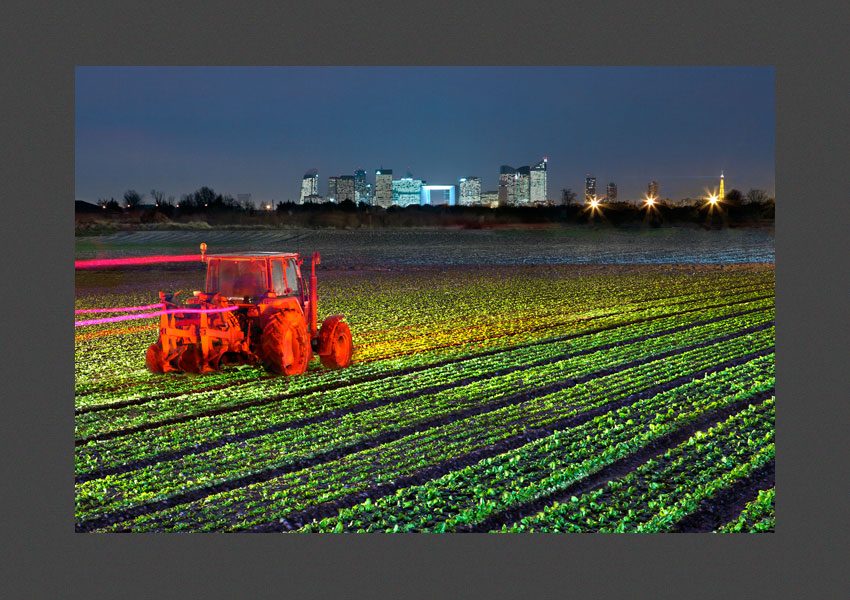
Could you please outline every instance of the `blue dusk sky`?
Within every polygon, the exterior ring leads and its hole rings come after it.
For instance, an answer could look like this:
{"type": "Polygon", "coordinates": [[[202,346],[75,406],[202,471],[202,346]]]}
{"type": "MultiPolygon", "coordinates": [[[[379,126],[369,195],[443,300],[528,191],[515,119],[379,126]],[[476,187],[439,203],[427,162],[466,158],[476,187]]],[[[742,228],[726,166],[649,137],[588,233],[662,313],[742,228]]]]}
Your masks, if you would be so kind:
{"type": "Polygon", "coordinates": [[[496,190],[500,165],[532,165],[547,155],[549,197],[558,200],[561,188],[570,188],[581,197],[586,173],[597,177],[600,194],[611,180],[618,185],[620,200],[638,200],[650,180],[658,180],[662,198],[698,197],[706,187],[716,187],[720,170],[725,170],[727,189],[761,188],[774,195],[774,154],[775,134],[774,69],[767,67],[202,67],[78,67],[75,75],[75,198],[92,202],[102,197],[120,197],[130,187],[148,195],[152,187],[179,198],[205,184],[224,194],[250,193],[256,202],[298,200],[302,175],[311,168],[319,169],[321,194],[326,193],[328,177],[364,169],[371,183],[377,167],[391,168],[397,178],[409,172],[431,184],[451,184],[466,176],[480,176],[483,190],[496,190]]]}

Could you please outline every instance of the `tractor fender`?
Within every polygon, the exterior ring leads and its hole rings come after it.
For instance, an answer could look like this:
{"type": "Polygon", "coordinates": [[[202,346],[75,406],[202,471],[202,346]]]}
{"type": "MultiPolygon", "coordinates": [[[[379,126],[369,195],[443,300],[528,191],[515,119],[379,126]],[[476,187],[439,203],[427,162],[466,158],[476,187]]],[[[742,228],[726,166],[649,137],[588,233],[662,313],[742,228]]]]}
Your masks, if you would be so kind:
{"type": "Polygon", "coordinates": [[[344,315],[331,315],[324,319],[318,333],[318,345],[316,353],[320,356],[324,356],[330,354],[331,350],[330,340],[334,339],[334,336],[337,325],[345,319],[344,315]]]}

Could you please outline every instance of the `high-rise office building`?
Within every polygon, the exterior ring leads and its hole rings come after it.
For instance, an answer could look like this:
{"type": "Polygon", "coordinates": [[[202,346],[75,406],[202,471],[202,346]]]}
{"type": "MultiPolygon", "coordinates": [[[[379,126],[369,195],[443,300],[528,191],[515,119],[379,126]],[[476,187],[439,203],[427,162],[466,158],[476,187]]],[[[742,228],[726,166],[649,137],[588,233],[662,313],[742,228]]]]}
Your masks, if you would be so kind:
{"type": "Polygon", "coordinates": [[[508,165],[502,165],[500,168],[499,183],[499,206],[511,206],[515,204],[515,196],[516,170],[508,165]]]}
{"type": "Polygon", "coordinates": [[[516,169],[515,190],[515,204],[519,206],[527,206],[530,202],[530,168],[527,166],[523,166],[516,169]]]}
{"type": "Polygon", "coordinates": [[[355,177],[351,175],[343,175],[337,178],[336,202],[348,201],[355,202],[355,177]]]}
{"type": "Polygon", "coordinates": [[[405,177],[400,179],[392,181],[392,204],[400,206],[419,205],[423,181],[409,177],[405,177]]]}
{"type": "Polygon", "coordinates": [[[309,195],[317,195],[319,183],[318,174],[317,170],[310,170],[303,176],[299,201],[302,205],[305,201],[305,197],[309,195]]]}
{"type": "Polygon", "coordinates": [[[392,169],[380,169],[376,170],[376,179],[374,193],[374,205],[386,208],[392,204],[393,198],[393,188],[392,169]]]}
{"type": "Polygon", "coordinates": [[[367,204],[371,204],[371,188],[366,179],[366,174],[364,170],[359,169],[354,172],[355,197],[354,200],[358,203],[363,202],[367,204]]]}
{"type": "Polygon", "coordinates": [[[477,205],[481,203],[481,182],[479,177],[473,176],[459,179],[460,205],[466,206],[477,205]]]}
{"type": "Polygon", "coordinates": [[[597,195],[596,183],[597,183],[596,177],[588,174],[585,180],[585,202],[588,202],[597,195]]]}
{"type": "Polygon", "coordinates": [[[606,198],[607,202],[615,202],[617,198],[617,187],[614,182],[610,182],[607,186],[606,193],[606,198]]]}
{"type": "Polygon", "coordinates": [[[326,197],[328,202],[337,202],[337,194],[339,178],[338,176],[330,176],[328,179],[328,191],[326,197]]]}
{"type": "Polygon", "coordinates": [[[647,189],[647,196],[650,198],[657,199],[659,196],[659,186],[658,182],[653,180],[649,182],[647,189]]]}
{"type": "Polygon", "coordinates": [[[548,198],[547,183],[547,168],[548,158],[544,157],[541,161],[532,167],[530,173],[530,202],[533,204],[542,204],[546,202],[548,198]]]}

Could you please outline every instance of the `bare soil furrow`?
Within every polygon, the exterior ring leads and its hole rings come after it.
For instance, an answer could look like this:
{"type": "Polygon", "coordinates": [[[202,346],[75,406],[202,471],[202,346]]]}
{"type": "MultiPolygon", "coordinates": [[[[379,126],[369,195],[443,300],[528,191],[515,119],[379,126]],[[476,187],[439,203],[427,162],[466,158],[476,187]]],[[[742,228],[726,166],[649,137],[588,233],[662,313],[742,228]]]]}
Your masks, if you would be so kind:
{"type": "Polygon", "coordinates": [[[487,532],[500,529],[504,525],[509,525],[529,516],[534,515],[555,502],[567,503],[572,496],[578,496],[604,486],[610,481],[623,477],[646,462],[659,456],[669,449],[687,441],[695,432],[710,428],[750,405],[760,403],[774,395],[775,391],[771,389],[704,415],[685,426],[656,440],[643,449],[612,464],[561,491],[541,497],[534,501],[496,514],[477,524],[458,527],[457,532],[487,532]]]}
{"type": "Polygon", "coordinates": [[[737,482],[730,487],[725,489],[712,498],[708,498],[702,501],[696,511],[682,519],[673,527],[672,532],[710,532],[715,530],[739,515],[747,503],[755,499],[760,490],[767,489],[775,486],[775,461],[772,461],[753,472],[750,476],[737,482]]]}

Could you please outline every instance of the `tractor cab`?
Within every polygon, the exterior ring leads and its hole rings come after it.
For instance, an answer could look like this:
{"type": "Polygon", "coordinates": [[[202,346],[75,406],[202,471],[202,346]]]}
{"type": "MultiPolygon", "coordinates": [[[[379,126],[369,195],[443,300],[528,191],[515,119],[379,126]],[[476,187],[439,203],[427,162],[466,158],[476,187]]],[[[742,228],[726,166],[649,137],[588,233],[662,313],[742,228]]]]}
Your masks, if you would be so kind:
{"type": "Polygon", "coordinates": [[[219,294],[232,302],[254,304],[264,298],[274,298],[295,297],[303,308],[305,303],[304,288],[300,267],[302,261],[298,254],[286,253],[244,253],[213,255],[205,257],[207,264],[207,272],[205,288],[205,294],[219,294]]]}

